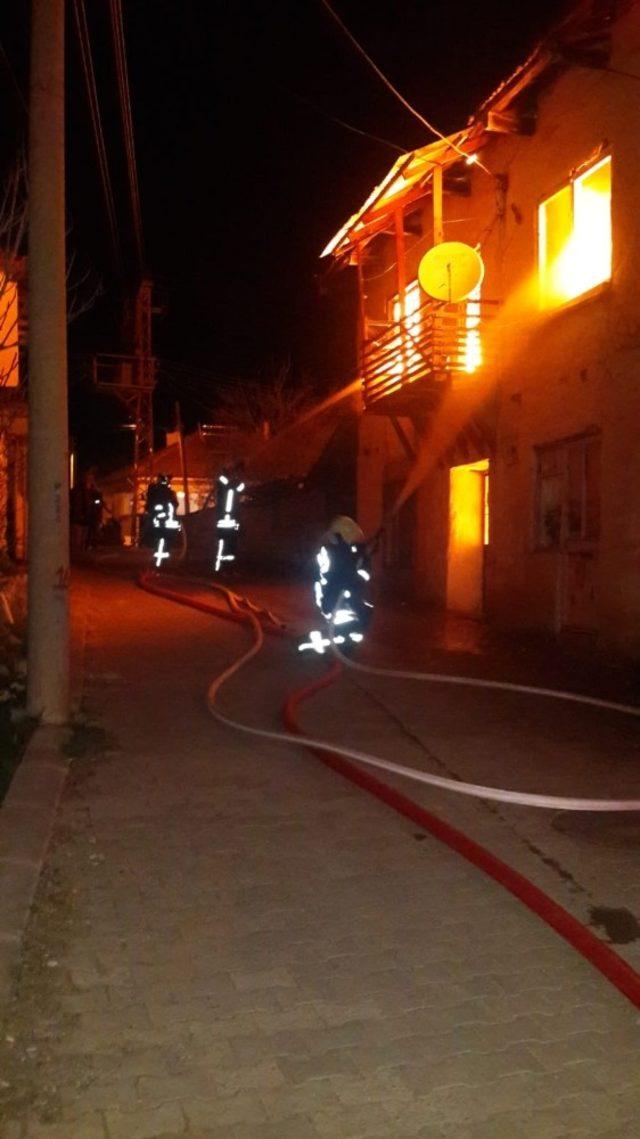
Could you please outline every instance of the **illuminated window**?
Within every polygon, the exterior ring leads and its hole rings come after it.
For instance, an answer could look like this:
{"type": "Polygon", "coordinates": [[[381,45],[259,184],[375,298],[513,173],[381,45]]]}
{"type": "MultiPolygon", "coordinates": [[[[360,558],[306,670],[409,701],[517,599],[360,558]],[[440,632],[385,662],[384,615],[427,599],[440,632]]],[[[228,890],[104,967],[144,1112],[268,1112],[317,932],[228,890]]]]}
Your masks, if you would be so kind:
{"type": "Polygon", "coordinates": [[[607,157],[574,179],[570,183],[540,205],[538,220],[538,247],[541,299],[546,308],[560,305],[583,294],[610,279],[612,266],[611,187],[611,158],[607,157]]]}
{"type": "MultiPolygon", "coordinates": [[[[405,325],[409,330],[419,327],[420,323],[420,315],[419,311],[421,303],[419,282],[415,280],[406,287],[405,296],[404,315],[406,319],[405,325]]],[[[403,318],[402,307],[400,297],[396,295],[393,299],[392,304],[392,313],[394,322],[399,323],[403,318]]]]}
{"type": "Polygon", "coordinates": [[[14,387],[19,385],[18,317],[18,291],[16,285],[0,270],[0,387],[14,387]]]}
{"type": "Polygon", "coordinates": [[[472,373],[482,365],[483,359],[480,327],[481,299],[481,282],[469,295],[464,307],[464,321],[465,327],[464,336],[463,367],[465,372],[472,373]]]}
{"type": "Polygon", "coordinates": [[[390,303],[390,314],[394,324],[401,325],[406,331],[397,338],[397,357],[389,370],[392,375],[401,375],[408,370],[420,360],[420,353],[416,350],[414,342],[419,337],[422,318],[421,309],[421,293],[418,280],[414,280],[405,288],[404,311],[399,295],[394,296],[390,303]]]}

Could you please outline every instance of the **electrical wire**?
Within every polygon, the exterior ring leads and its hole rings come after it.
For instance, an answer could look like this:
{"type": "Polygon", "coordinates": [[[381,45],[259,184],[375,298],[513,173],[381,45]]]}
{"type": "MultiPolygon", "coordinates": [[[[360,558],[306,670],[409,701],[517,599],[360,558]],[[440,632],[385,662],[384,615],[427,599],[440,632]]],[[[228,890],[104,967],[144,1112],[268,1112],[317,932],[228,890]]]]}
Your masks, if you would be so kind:
{"type": "MultiPolygon", "coordinates": [[[[461,149],[459,145],[443,133],[414,107],[408,101],[391,82],[361,45],[329,2],[329,0],[320,0],[320,2],[343,32],[355,49],[365,60],[384,84],[416,119],[434,135],[445,142],[465,160],[469,160],[469,154],[461,149]]],[[[488,174],[492,173],[477,159],[474,164],[488,174]]]]}
{"type": "Polygon", "coordinates": [[[115,265],[120,276],[124,275],[123,261],[115,208],[113,190],[110,176],[104,135],[100,111],[87,17],[84,0],[74,0],[73,7],[81,60],[97,155],[99,171],[102,185],[115,265]]]}
{"type": "MultiPolygon", "coordinates": [[[[485,227],[474,243],[476,248],[482,247],[491,235],[500,217],[499,211],[496,211],[492,219],[485,227]]],[[[376,273],[368,275],[363,273],[363,279],[365,286],[388,275],[397,265],[397,260],[394,259],[382,270],[376,273]]],[[[405,256],[409,255],[413,249],[424,241],[424,235],[422,235],[406,246],[405,252],[405,256]]],[[[444,220],[445,226],[460,223],[464,223],[476,220],[472,218],[453,218],[444,220]]]]}
{"type": "Polygon", "coordinates": [[[158,360],[159,364],[177,372],[180,372],[198,380],[205,380],[225,385],[230,385],[242,383],[254,383],[259,377],[234,374],[230,375],[208,369],[196,364],[190,364],[184,361],[176,361],[164,357],[158,360]]]}
{"type": "Polygon", "coordinates": [[[21,87],[19,83],[14,69],[7,53],[1,41],[0,42],[0,55],[3,59],[6,70],[10,78],[16,94],[21,105],[26,115],[28,116],[28,107],[21,87]]]}
{"type": "Polygon", "coordinates": [[[640,74],[629,72],[625,70],[613,67],[606,66],[590,65],[583,63],[577,65],[584,69],[596,72],[603,72],[615,75],[640,82],[640,74]]]}
{"type": "MultiPolygon", "coordinates": [[[[185,386],[183,382],[175,379],[165,371],[160,370],[158,378],[159,382],[168,384],[177,394],[185,395],[185,386]]],[[[205,411],[208,417],[212,415],[212,403],[207,403],[191,389],[187,386],[186,391],[189,401],[205,411]]]]}
{"type": "Polygon", "coordinates": [[[235,386],[233,382],[217,378],[199,377],[195,374],[177,372],[160,364],[157,368],[157,374],[171,384],[190,394],[193,393],[202,399],[207,397],[207,392],[203,389],[211,387],[211,405],[215,400],[216,394],[222,391],[226,393],[232,390],[235,386]]]}
{"type": "Polygon", "coordinates": [[[407,153],[407,148],[357,127],[334,115],[305,96],[303,96],[280,83],[275,83],[276,87],[300,103],[309,107],[325,118],[347,130],[364,137],[393,150],[401,154],[407,153]]]}
{"type": "Polygon", "coordinates": [[[144,265],[144,248],[139,189],[138,181],[132,116],[121,0],[110,0],[110,8],[120,103],[131,201],[134,231],[139,267],[142,272],[144,265]]]}

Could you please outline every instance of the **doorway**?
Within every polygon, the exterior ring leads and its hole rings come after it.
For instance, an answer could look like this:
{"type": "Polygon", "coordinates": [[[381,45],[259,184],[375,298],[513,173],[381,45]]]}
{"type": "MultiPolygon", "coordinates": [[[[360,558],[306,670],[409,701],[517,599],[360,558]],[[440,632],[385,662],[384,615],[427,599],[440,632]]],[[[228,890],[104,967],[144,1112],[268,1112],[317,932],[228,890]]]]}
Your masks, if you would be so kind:
{"type": "Polygon", "coordinates": [[[412,597],[415,585],[416,537],[417,520],[416,495],[412,495],[398,511],[391,511],[405,485],[406,478],[385,482],[383,497],[384,516],[389,520],[383,534],[382,549],[382,558],[385,588],[394,596],[407,600],[412,597]]]}
{"type": "Polygon", "coordinates": [[[449,497],[449,533],[447,567],[447,609],[468,616],[482,617],[484,606],[485,549],[489,541],[489,459],[483,459],[475,462],[456,466],[450,469],[449,497]]]}

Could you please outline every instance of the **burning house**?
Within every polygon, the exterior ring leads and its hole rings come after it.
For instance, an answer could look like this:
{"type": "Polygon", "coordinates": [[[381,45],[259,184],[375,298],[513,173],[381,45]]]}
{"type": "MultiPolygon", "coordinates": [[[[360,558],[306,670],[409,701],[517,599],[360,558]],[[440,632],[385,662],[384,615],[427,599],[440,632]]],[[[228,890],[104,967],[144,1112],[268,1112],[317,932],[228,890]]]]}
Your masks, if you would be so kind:
{"type": "Polygon", "coordinates": [[[640,3],[587,0],[577,6],[490,97],[461,131],[401,157],[360,208],[328,243],[324,258],[352,268],[358,280],[360,368],[366,413],[360,419],[358,451],[358,518],[368,533],[384,526],[381,570],[387,581],[417,599],[472,616],[485,616],[506,625],[585,633],[621,651],[640,655],[640,480],[640,320],[640,234],[637,208],[640,156],[636,142],[640,129],[640,3]],[[480,270],[465,277],[455,245],[477,252],[480,270]],[[433,288],[433,259],[441,272],[433,288]]]}

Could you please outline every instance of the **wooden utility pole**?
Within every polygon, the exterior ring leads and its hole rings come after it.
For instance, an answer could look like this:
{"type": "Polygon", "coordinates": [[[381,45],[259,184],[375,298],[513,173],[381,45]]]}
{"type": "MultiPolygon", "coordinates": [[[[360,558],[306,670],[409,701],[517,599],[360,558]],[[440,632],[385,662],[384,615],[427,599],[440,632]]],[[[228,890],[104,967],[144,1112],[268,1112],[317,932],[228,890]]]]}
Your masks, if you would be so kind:
{"type": "Polygon", "coordinates": [[[181,414],[180,404],[177,400],[175,404],[176,426],[178,437],[179,457],[180,457],[184,502],[184,515],[189,516],[190,510],[188,473],[182,421],[181,414]]]}
{"type": "Polygon", "coordinates": [[[137,539],[140,483],[148,484],[153,476],[153,450],[154,438],[153,415],[153,394],[155,383],[156,361],[151,355],[152,341],[152,315],[162,310],[152,305],[152,282],[145,277],[138,285],[134,297],[129,298],[125,308],[124,331],[126,344],[133,351],[133,355],[101,355],[93,358],[93,379],[99,389],[115,395],[125,407],[127,415],[135,423],[133,466],[133,489],[131,507],[131,544],[135,546],[137,539]]]}
{"type": "Polygon", "coordinates": [[[29,488],[28,607],[28,712],[49,724],[63,724],[69,716],[69,538],[65,221],[64,97],[64,0],[31,0],[31,60],[29,113],[29,488]]]}

